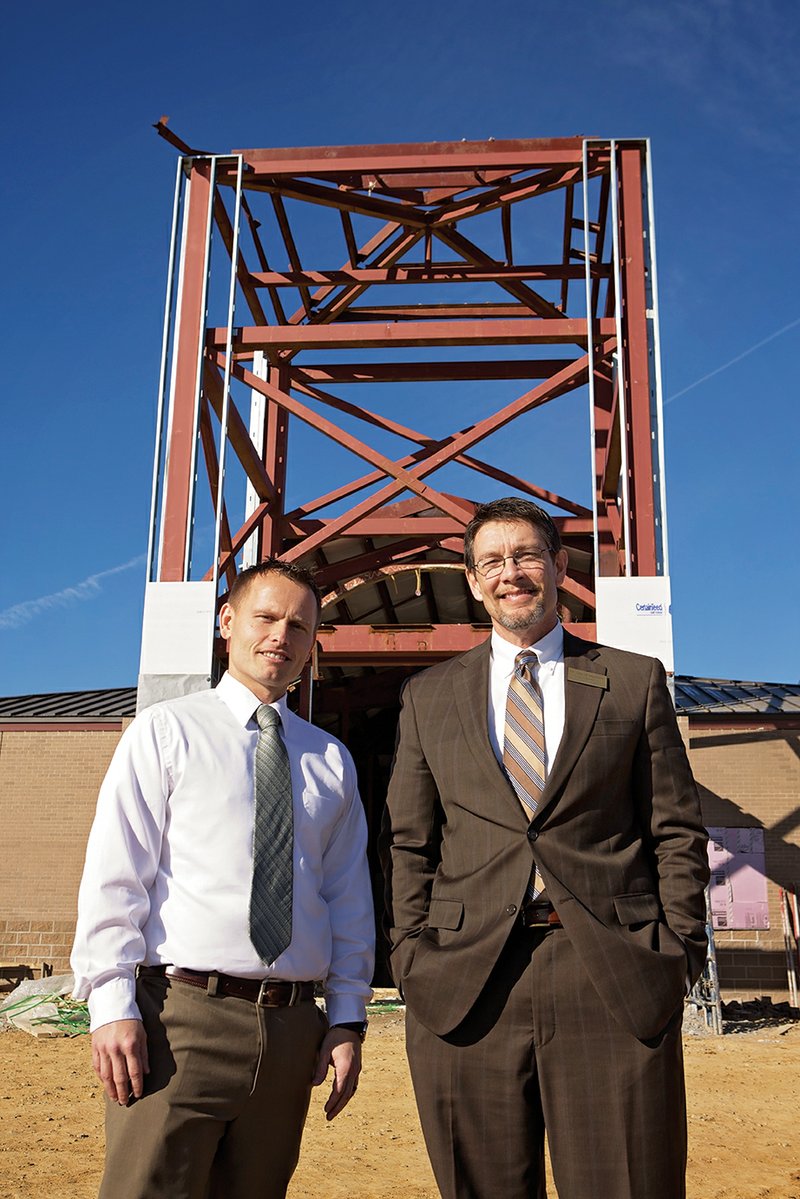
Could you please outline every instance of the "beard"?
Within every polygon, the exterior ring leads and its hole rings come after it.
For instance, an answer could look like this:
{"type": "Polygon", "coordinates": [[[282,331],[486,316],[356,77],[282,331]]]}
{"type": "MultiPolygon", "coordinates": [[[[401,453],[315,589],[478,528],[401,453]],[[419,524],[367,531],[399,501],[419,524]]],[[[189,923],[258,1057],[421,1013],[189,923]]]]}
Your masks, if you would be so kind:
{"type": "Polygon", "coordinates": [[[534,605],[523,612],[513,613],[508,613],[498,610],[496,618],[499,624],[508,631],[517,632],[530,628],[542,620],[545,614],[543,599],[540,595],[532,598],[534,605]]]}

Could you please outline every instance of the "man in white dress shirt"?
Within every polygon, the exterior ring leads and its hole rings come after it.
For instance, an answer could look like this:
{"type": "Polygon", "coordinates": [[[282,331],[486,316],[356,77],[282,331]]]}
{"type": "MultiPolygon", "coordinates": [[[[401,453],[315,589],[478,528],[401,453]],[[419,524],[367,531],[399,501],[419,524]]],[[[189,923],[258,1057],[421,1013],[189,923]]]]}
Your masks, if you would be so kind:
{"type": "Polygon", "coordinates": [[[324,1110],[332,1120],[356,1092],[374,952],[373,908],[366,857],[366,826],[352,758],[339,741],[290,712],[284,695],[310,656],[320,615],[319,594],[308,571],[271,558],[239,575],[220,614],[221,633],[228,643],[230,665],[216,689],[157,704],[138,715],[121,740],[101,789],[80,891],[78,923],[72,958],[78,998],[89,998],[93,1065],[105,1088],[107,1154],[101,1197],[109,1199],[281,1198],[295,1168],[312,1085],[320,1085],[333,1067],[333,1085],[324,1110]],[[264,704],[277,710],[291,777],[293,834],[291,940],[272,963],[264,962],[250,941],[249,919],[254,837],[254,759],[260,730],[254,716],[264,704]],[[314,980],[323,981],[326,1015],[313,1002],[314,980]]]}

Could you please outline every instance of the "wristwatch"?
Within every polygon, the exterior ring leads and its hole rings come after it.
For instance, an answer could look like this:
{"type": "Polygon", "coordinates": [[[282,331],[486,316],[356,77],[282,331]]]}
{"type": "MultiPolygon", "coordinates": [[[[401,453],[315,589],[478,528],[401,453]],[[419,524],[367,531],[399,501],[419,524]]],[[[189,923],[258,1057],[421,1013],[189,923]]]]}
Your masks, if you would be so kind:
{"type": "Polygon", "coordinates": [[[360,1041],[363,1043],[366,1037],[368,1025],[368,1020],[354,1022],[340,1022],[331,1026],[334,1028],[343,1028],[358,1035],[360,1041]]]}

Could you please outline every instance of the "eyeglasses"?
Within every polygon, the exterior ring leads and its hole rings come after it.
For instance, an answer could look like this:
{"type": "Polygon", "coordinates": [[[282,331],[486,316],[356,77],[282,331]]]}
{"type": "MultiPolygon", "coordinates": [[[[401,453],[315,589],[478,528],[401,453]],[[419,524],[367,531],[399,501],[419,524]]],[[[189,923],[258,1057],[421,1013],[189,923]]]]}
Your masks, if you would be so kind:
{"type": "Polygon", "coordinates": [[[519,569],[530,571],[539,567],[542,563],[550,550],[521,550],[509,555],[485,558],[475,564],[475,571],[483,577],[489,579],[495,578],[501,574],[508,559],[512,559],[519,569]]]}

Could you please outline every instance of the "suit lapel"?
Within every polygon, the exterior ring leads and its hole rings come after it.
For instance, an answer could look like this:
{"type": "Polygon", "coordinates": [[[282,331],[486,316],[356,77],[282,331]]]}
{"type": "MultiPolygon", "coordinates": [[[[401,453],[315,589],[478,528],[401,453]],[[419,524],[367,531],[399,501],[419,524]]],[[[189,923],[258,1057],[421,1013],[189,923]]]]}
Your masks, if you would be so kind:
{"type": "MultiPolygon", "coordinates": [[[[607,686],[607,673],[598,660],[600,648],[564,632],[565,726],[558,752],[544,788],[535,819],[538,823],[568,779],[590,735],[602,696],[607,686]]],[[[469,749],[494,795],[502,794],[518,821],[527,823],[522,807],[491,746],[488,729],[488,697],[491,642],[487,641],[459,659],[462,671],[454,691],[462,729],[469,749]]]]}
{"type": "Polygon", "coordinates": [[[488,709],[490,654],[491,641],[487,641],[466,654],[458,661],[462,669],[454,689],[460,723],[469,751],[478,765],[491,791],[486,794],[490,807],[495,805],[494,796],[499,793],[507,799],[511,811],[523,825],[527,823],[523,810],[513,789],[494,753],[489,736],[488,723],[488,709]]]}
{"type": "Polygon", "coordinates": [[[565,726],[558,752],[544,789],[537,818],[558,794],[571,773],[587,741],[596,717],[599,705],[607,685],[606,670],[596,661],[600,648],[564,632],[565,726]]]}

